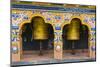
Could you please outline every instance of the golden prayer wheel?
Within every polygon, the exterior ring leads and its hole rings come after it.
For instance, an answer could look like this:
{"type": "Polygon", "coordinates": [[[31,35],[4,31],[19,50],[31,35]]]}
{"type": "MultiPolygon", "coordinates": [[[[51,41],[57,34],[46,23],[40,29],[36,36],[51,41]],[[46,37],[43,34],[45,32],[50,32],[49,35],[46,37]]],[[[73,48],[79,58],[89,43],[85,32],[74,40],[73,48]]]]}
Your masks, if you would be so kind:
{"type": "Polygon", "coordinates": [[[72,54],[75,54],[74,47],[75,49],[75,42],[80,39],[80,30],[81,20],[77,18],[75,18],[71,20],[71,22],[68,26],[68,32],[66,33],[67,37],[67,41],[68,40],[72,41],[72,54]]]}
{"type": "Polygon", "coordinates": [[[80,23],[81,23],[80,19],[76,18],[75,18],[73,19],[72,19],[70,24],[69,25],[67,35],[67,39],[70,40],[79,40],[80,36],[80,23]]]}
{"type": "Polygon", "coordinates": [[[43,40],[48,39],[48,34],[47,27],[46,23],[45,23],[43,18],[38,16],[37,16],[32,19],[33,26],[32,24],[33,28],[32,32],[33,38],[33,39],[38,40],[43,40]]]}
{"type": "Polygon", "coordinates": [[[43,39],[44,40],[45,40],[49,38],[48,33],[48,28],[43,18],[39,16],[35,16],[37,17],[33,17],[31,21],[32,25],[32,37],[33,39],[38,41],[40,45],[40,51],[39,55],[43,55],[42,50],[43,39]]]}

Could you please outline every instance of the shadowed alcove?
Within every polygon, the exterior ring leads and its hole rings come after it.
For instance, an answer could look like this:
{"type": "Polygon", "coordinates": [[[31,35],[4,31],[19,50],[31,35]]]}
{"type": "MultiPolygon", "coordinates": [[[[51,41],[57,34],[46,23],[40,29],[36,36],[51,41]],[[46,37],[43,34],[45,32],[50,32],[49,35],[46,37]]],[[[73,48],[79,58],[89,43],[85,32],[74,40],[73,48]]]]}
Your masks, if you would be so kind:
{"type": "Polygon", "coordinates": [[[81,20],[78,18],[73,18],[70,23],[71,24],[68,24],[64,25],[63,30],[63,36],[62,34],[63,42],[63,47],[64,53],[69,53],[73,55],[78,54],[76,53],[81,53],[85,51],[88,52],[88,45],[89,31],[88,27],[86,25],[82,24],[81,20]],[[81,50],[81,52],[76,51],[78,50],[81,50]]]}
{"type": "MultiPolygon", "coordinates": [[[[36,59],[37,58],[38,60],[39,56],[40,56],[44,57],[40,59],[40,60],[47,57],[48,58],[53,58],[53,54],[54,42],[54,31],[52,25],[48,23],[45,23],[44,19],[43,18],[39,16],[36,16],[31,19],[31,23],[27,23],[23,24],[22,29],[22,36],[21,34],[22,38],[22,48],[24,57],[27,57],[29,55],[33,55],[30,57],[36,59]],[[43,25],[42,23],[43,21],[43,25]]],[[[31,58],[29,57],[28,57],[29,59],[31,58]]]]}

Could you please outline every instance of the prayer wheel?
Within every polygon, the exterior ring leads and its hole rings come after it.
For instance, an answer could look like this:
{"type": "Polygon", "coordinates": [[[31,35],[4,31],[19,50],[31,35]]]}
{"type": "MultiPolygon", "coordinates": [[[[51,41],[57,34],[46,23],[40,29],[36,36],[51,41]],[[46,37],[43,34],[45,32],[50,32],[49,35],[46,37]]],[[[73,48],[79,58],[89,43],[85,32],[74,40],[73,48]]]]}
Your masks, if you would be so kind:
{"type": "Polygon", "coordinates": [[[80,23],[81,23],[80,19],[76,18],[75,18],[71,20],[71,22],[68,27],[68,32],[66,33],[67,35],[67,39],[70,40],[79,40],[80,38],[80,23]]]}
{"type": "MultiPolygon", "coordinates": [[[[75,45],[75,44],[80,38],[80,30],[81,20],[77,18],[73,18],[71,21],[71,22],[68,26],[68,32],[65,34],[67,35],[66,39],[71,41],[72,45],[72,54],[75,54],[75,49],[74,51],[75,45]]],[[[77,43],[77,45],[78,45],[78,44],[77,43]]]]}
{"type": "Polygon", "coordinates": [[[38,55],[44,55],[42,53],[42,49],[43,41],[49,38],[48,33],[48,28],[43,18],[39,16],[35,16],[37,17],[33,17],[31,21],[32,25],[31,23],[32,27],[32,37],[33,39],[38,41],[40,45],[40,54],[38,55]]]}
{"type": "Polygon", "coordinates": [[[32,23],[33,29],[32,31],[33,39],[38,40],[43,40],[48,39],[48,34],[47,27],[46,23],[45,23],[43,18],[41,17],[37,17],[39,16],[35,17],[32,19],[32,21],[33,25],[32,23]]]}

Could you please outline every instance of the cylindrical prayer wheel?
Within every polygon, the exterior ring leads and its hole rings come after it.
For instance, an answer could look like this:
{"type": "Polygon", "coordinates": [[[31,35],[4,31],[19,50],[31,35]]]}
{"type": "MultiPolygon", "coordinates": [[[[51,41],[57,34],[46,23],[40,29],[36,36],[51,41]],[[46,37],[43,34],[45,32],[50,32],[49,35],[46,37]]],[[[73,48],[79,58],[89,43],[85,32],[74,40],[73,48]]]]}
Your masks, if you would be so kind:
{"type": "Polygon", "coordinates": [[[71,22],[68,27],[68,32],[66,33],[67,35],[67,39],[70,40],[79,40],[80,36],[80,23],[81,23],[80,19],[76,18],[75,18],[71,20],[71,22]]]}
{"type": "Polygon", "coordinates": [[[38,40],[43,40],[48,39],[48,35],[47,26],[45,23],[43,18],[38,16],[37,16],[33,18],[32,21],[33,25],[32,23],[33,31],[32,29],[33,33],[32,31],[33,39],[38,40]]]}
{"type": "Polygon", "coordinates": [[[40,51],[39,55],[43,55],[42,50],[43,41],[48,39],[49,38],[48,33],[48,28],[43,18],[39,16],[35,16],[37,17],[33,17],[31,21],[32,27],[32,37],[33,39],[38,41],[40,45],[40,51]]]}

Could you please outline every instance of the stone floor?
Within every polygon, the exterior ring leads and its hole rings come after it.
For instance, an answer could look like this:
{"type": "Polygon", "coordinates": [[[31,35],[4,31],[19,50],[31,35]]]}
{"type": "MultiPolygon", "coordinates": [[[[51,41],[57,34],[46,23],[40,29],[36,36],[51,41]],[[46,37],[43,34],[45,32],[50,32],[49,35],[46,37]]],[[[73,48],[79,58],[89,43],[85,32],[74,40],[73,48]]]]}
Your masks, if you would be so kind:
{"type": "Polygon", "coordinates": [[[48,51],[50,52],[43,51],[43,55],[39,55],[39,51],[34,51],[36,52],[32,51],[25,51],[23,54],[21,62],[22,61],[30,61],[28,62],[33,61],[40,61],[53,59],[53,51],[48,51]]]}
{"type": "Polygon", "coordinates": [[[63,54],[63,59],[89,59],[89,57],[88,52],[81,52],[81,51],[79,52],[75,52],[74,56],[72,53],[69,53],[65,51],[63,52],[64,56],[63,54]]]}
{"type": "Polygon", "coordinates": [[[92,59],[88,57],[88,53],[86,50],[85,52],[81,51],[76,51],[74,55],[72,55],[70,51],[63,51],[63,59],[61,60],[54,59],[53,55],[54,57],[53,53],[54,55],[53,50],[51,51],[43,51],[43,55],[41,56],[39,55],[39,51],[24,51],[22,56],[21,61],[17,62],[12,62],[12,65],[16,66],[16,65],[20,66],[18,65],[34,65],[43,64],[47,64],[60,63],[66,63],[79,62],[84,62],[89,61],[87,62],[91,61],[95,61],[95,59],[92,59]]]}
{"type": "MultiPolygon", "coordinates": [[[[53,50],[51,51],[43,51],[43,55],[40,56],[39,53],[39,51],[25,51],[24,50],[23,55],[21,59],[23,59],[20,61],[30,61],[28,62],[35,61],[42,61],[55,59],[53,58],[54,54],[53,56],[53,50]]],[[[88,59],[90,57],[87,56],[88,52],[87,51],[83,52],[79,51],[81,52],[77,52],[76,50],[75,55],[72,55],[71,52],[67,51],[64,51],[63,54],[63,59],[67,59],[65,60],[69,59],[67,60],[72,59],[88,59]]]]}

